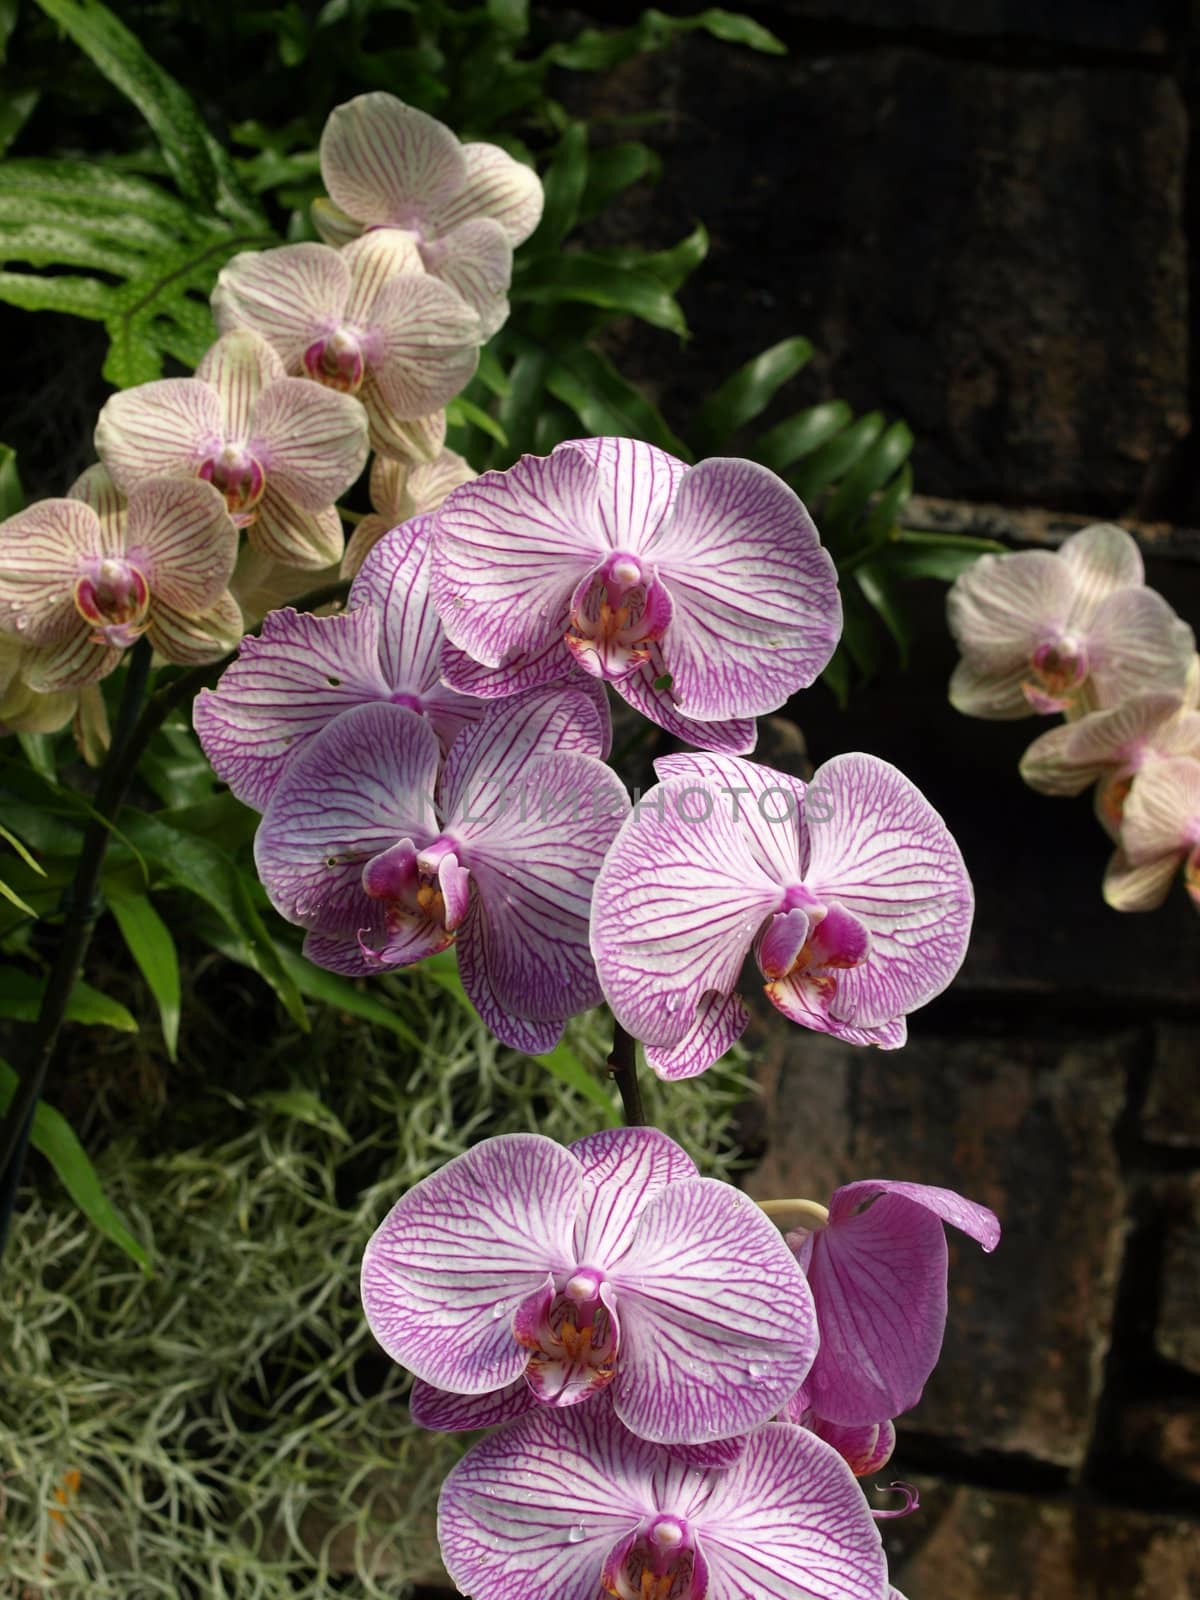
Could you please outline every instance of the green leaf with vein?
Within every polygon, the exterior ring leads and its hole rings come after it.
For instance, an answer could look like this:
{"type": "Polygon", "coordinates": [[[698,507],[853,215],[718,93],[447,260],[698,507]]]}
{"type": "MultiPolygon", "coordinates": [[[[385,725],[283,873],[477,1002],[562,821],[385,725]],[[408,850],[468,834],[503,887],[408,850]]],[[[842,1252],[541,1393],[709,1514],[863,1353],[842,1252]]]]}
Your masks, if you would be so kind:
{"type": "Polygon", "coordinates": [[[597,252],[579,252],[560,257],[544,257],[528,262],[524,270],[514,273],[512,296],[514,303],[553,304],[559,302],[579,302],[634,316],[645,322],[682,336],[688,332],[682,310],[661,279],[645,267],[623,266],[597,252]]]}
{"type": "Polygon", "coordinates": [[[138,894],[116,894],[108,892],[107,902],[128,948],[154,998],[159,1010],[165,1046],[170,1061],[176,1061],[181,1009],[181,983],[178,957],[171,933],[148,898],[138,894]]]}
{"type": "MultiPolygon", "coordinates": [[[[47,1159],[74,1202],[96,1229],[120,1248],[149,1276],[152,1270],[150,1253],[132,1233],[116,1209],[107,1198],[95,1168],[67,1120],[43,1100],[39,1100],[35,1108],[31,1133],[32,1147],[47,1159]]],[[[18,1084],[17,1073],[7,1061],[0,1059],[0,1113],[7,1109],[18,1084]]]]}

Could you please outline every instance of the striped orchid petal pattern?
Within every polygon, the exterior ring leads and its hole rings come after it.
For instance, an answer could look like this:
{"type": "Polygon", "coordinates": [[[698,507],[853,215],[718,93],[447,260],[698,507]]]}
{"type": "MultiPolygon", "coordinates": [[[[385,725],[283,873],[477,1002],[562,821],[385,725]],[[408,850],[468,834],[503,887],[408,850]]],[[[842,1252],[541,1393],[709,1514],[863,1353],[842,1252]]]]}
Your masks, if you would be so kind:
{"type": "Polygon", "coordinates": [[[507,472],[491,472],[453,490],[437,513],[432,591],[455,655],[447,656],[447,680],[466,692],[497,697],[560,675],[567,658],[614,688],[646,717],[701,748],[743,753],[754,746],[754,716],[778,709],[793,692],[810,684],[828,662],[841,630],[841,610],[835,570],[804,507],[782,480],[752,461],[712,459],[690,468],[660,449],[634,440],[607,438],[561,444],[547,458],[525,457],[507,472]]]}
{"type": "Polygon", "coordinates": [[[603,1401],[632,1433],[661,1444],[699,1444],[740,1435],[776,1414],[808,1373],[817,1346],[810,1298],[802,1272],[777,1229],[753,1203],[730,1185],[699,1177],[687,1154],[657,1129],[627,1128],[589,1135],[566,1150],[540,1135],[508,1134],[481,1143],[408,1191],[375,1232],[363,1257],[362,1290],[367,1319],[383,1348],[421,1380],[414,1407],[424,1425],[460,1429],[490,1425],[532,1408],[592,1411],[603,1401]]]}
{"type": "Polygon", "coordinates": [[[906,1040],[905,1015],[942,992],[962,963],[971,926],[973,895],[962,857],[943,820],[898,769],[868,754],[840,755],[819,768],[810,785],[735,757],[708,754],[668,756],[654,763],[661,783],[644,797],[617,836],[596,884],[591,938],[603,988],[618,1020],[647,1046],[647,1059],[660,1077],[691,1077],[713,1063],[744,1032],[749,1016],[736,991],[744,963],[753,953],[772,1003],[793,1021],[854,1043],[896,1048],[906,1040]]]}
{"type": "Polygon", "coordinates": [[[786,1423],[770,1423],[752,1432],[738,1461],[725,1469],[696,1469],[650,1443],[630,1437],[608,1407],[588,1406],[580,1416],[540,1409],[477,1444],[448,1475],[439,1504],[439,1540],[447,1568],[459,1591],[481,1600],[722,1600],[887,1600],[890,1593],[885,1559],[875,1521],[853,1477],[838,1453],[810,1432],[786,1423]]]}

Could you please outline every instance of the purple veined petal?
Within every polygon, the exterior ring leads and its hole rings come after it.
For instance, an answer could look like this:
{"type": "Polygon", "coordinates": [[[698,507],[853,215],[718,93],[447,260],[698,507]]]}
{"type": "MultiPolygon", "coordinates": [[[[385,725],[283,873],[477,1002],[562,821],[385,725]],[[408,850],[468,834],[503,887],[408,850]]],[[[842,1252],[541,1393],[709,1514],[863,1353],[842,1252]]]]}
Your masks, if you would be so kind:
{"type": "MultiPolygon", "coordinates": [[[[386,921],[384,907],[368,903],[369,908],[365,913],[365,925],[354,928],[350,933],[332,934],[308,930],[303,943],[303,954],[313,965],[346,977],[377,976],[380,970],[380,961],[363,947],[370,938],[382,943],[386,936],[386,921]]],[[[363,917],[355,917],[355,922],[363,922],[363,917]]]]}
{"type": "Polygon", "coordinates": [[[237,532],[229,517],[223,497],[209,482],[158,477],[141,481],[130,491],[126,527],[126,557],[142,572],[149,585],[154,604],[160,601],[186,614],[199,613],[218,602],[233,572],[237,551],[237,532]]]}
{"type": "Polygon", "coordinates": [[[470,938],[478,958],[470,965],[504,1012],[531,1022],[559,1021],[599,1002],[601,993],[588,943],[588,921],[592,886],[606,851],[629,806],[628,798],[616,774],[589,755],[567,750],[529,760],[521,776],[521,791],[504,811],[493,807],[477,824],[468,817],[452,826],[475,882],[476,896],[459,944],[470,938]]]}
{"type": "Polygon", "coordinates": [[[92,641],[90,629],[80,620],[75,631],[49,644],[31,650],[23,665],[22,675],[29,688],[43,694],[56,693],[97,683],[115,669],[125,652],[121,649],[92,641]]]}
{"type": "Polygon", "coordinates": [[[300,378],[281,377],[263,391],[253,409],[249,444],[250,452],[261,462],[273,487],[284,497],[307,511],[318,511],[330,505],[354,483],[364,466],[368,454],[367,421],[361,404],[353,397],[300,378]]]}
{"type": "Polygon", "coordinates": [[[686,464],[657,447],[638,440],[615,437],[571,441],[568,447],[582,452],[597,468],[597,497],[599,516],[609,546],[637,553],[647,550],[669,515],[679,486],[689,469],[686,464]]]}
{"type": "Polygon", "coordinates": [[[916,1405],[940,1352],[947,1311],[947,1249],[943,1223],[960,1228],[989,1251],[999,1242],[999,1223],[990,1211],[952,1192],[928,1186],[879,1180],[854,1183],[836,1191],[830,1206],[830,1224],[815,1235],[808,1275],[817,1310],[822,1342],[807,1383],[813,1410],[828,1421],[845,1424],[883,1423],[916,1405]]]}
{"type": "Polygon", "coordinates": [[[282,566],[305,572],[320,572],[338,563],[343,552],[344,537],[337,509],[330,505],[318,511],[305,510],[288,498],[268,480],[253,523],[248,526],[247,536],[252,546],[282,566]]]}
{"type": "Polygon", "coordinates": [[[578,672],[565,649],[562,636],[557,633],[531,652],[517,655],[503,666],[495,668],[484,666],[463,651],[448,643],[442,648],[442,680],[457,691],[486,699],[502,698],[560,681],[566,670],[581,680],[591,675],[578,672]]]}
{"type": "Polygon", "coordinates": [[[743,1435],[694,1445],[669,1445],[664,1447],[672,1458],[681,1462],[691,1469],[708,1470],[724,1470],[735,1464],[744,1452],[749,1436],[743,1435]]]}
{"type": "Polygon", "coordinates": [[[1200,843],[1200,760],[1186,756],[1171,756],[1151,760],[1137,776],[1124,807],[1120,842],[1132,866],[1143,866],[1171,852],[1184,852],[1200,843]]]}
{"type": "Polygon", "coordinates": [[[240,252],[221,271],[211,300],[217,327],[223,333],[238,327],[248,327],[266,339],[279,356],[289,372],[300,373],[304,353],[316,335],[330,330],[340,321],[351,290],[350,270],[337,251],[329,246],[305,242],[260,252],[240,252]]]}
{"type": "Polygon", "coordinates": [[[1024,551],[1005,555],[983,555],[955,581],[947,597],[947,618],[950,630],[967,661],[980,672],[986,668],[989,676],[1001,677],[1019,669],[1024,674],[1044,634],[1064,630],[1076,592],[1070,568],[1055,555],[1045,551],[1024,551]]]}
{"type": "Polygon", "coordinates": [[[693,1178],[669,1183],[641,1209],[629,1251],[607,1272],[624,1333],[612,1393],[616,1414],[633,1433],[660,1443],[700,1443],[744,1433],[776,1414],[807,1376],[818,1346],[817,1321],[804,1275],[771,1220],[740,1191],[711,1179],[693,1178]]]}
{"type": "Polygon", "coordinates": [[[826,1010],[813,1008],[811,992],[801,978],[794,974],[765,984],[764,991],[771,1002],[789,1020],[814,1031],[826,1033],[847,1043],[860,1046],[872,1046],[887,1050],[903,1048],[907,1041],[907,1021],[904,1015],[875,1024],[861,1026],[841,1020],[826,1010]]]}
{"type": "Polygon", "coordinates": [[[614,689],[639,713],[681,741],[704,750],[737,756],[753,752],[757,739],[757,725],[753,718],[701,721],[682,715],[676,707],[669,684],[670,675],[666,670],[657,644],[652,644],[649,661],[613,685],[614,689]],[[667,687],[660,686],[665,678],[667,687]]]}
{"type": "Polygon", "coordinates": [[[439,683],[440,658],[443,636],[439,620],[429,594],[429,542],[432,517],[420,517],[410,521],[384,535],[369,554],[352,585],[349,600],[351,607],[369,605],[380,617],[379,666],[390,691],[422,698],[439,683]]]}
{"type": "Polygon", "coordinates": [[[1069,571],[1074,587],[1074,596],[1069,621],[1071,628],[1086,630],[1100,605],[1112,594],[1120,590],[1141,587],[1144,582],[1144,567],[1136,541],[1124,530],[1114,524],[1095,524],[1066,539],[1057,553],[1057,559],[1069,571]]]}
{"type": "Polygon", "coordinates": [[[121,531],[125,509],[125,498],[114,482],[107,468],[99,461],[84,470],[68,490],[67,498],[80,501],[90,506],[98,516],[103,532],[104,553],[117,555],[124,545],[121,531]]]}
{"type": "Polygon", "coordinates": [[[680,1044],[692,1029],[697,1009],[709,995],[732,995],[758,929],[784,898],[781,886],[758,864],[730,811],[727,797],[708,781],[671,776],[644,795],[614,841],[597,880],[590,938],[604,992],[620,1023],[646,1044],[668,1048],[680,1044]]]}
{"type": "Polygon", "coordinates": [[[140,385],[112,395],[101,410],[95,430],[95,449],[119,486],[127,492],[144,478],[166,475],[193,475],[207,457],[220,447],[224,435],[221,400],[213,387],[197,378],[171,378],[140,385]]]}
{"type": "Polygon", "coordinates": [[[1035,709],[1026,695],[1023,686],[1029,679],[1028,663],[1001,670],[979,665],[967,658],[957,664],[950,681],[948,696],[952,706],[962,714],[992,720],[1017,720],[1034,714],[1035,709]]]}
{"type": "Polygon", "coordinates": [[[379,405],[399,424],[436,412],[465,387],[475,373],[482,336],[477,313],[451,288],[436,278],[402,274],[390,278],[377,294],[371,309],[371,333],[378,342],[378,355],[371,358],[379,405]]]}
{"type": "Polygon", "coordinates": [[[425,274],[415,234],[402,227],[372,227],[343,248],[340,254],[350,272],[351,286],[344,313],[346,323],[360,328],[372,326],[374,308],[379,295],[386,284],[398,276],[411,275],[423,278],[425,274]]]}
{"type": "Polygon", "coordinates": [[[461,1395],[442,1390],[419,1379],[414,1380],[409,1402],[410,1417],[417,1426],[433,1431],[456,1432],[490,1428],[512,1421],[537,1407],[538,1403],[526,1379],[522,1376],[505,1388],[481,1395],[461,1395]]]}
{"type": "Polygon", "coordinates": [[[504,325],[509,313],[508,293],[512,272],[512,247],[503,228],[494,220],[479,218],[461,223],[443,237],[421,243],[420,254],[426,270],[453,289],[479,315],[482,338],[487,340],[504,325]]]}
{"type": "Polygon", "coordinates": [[[1177,616],[1164,599],[1152,589],[1125,589],[1109,596],[1096,611],[1087,637],[1093,687],[1101,708],[1109,708],[1138,693],[1163,692],[1182,696],[1195,652],[1195,639],[1191,628],[1177,616]]]}
{"type": "Polygon", "coordinates": [[[462,191],[467,180],[467,164],[457,138],[451,130],[431,116],[382,91],[360,95],[335,108],[327,120],[319,143],[322,179],[335,205],[354,219],[366,224],[409,224],[421,221],[462,191]]]}
{"type": "Polygon", "coordinates": [[[274,906],[286,919],[298,925],[344,935],[367,922],[370,902],[361,888],[362,869],[368,860],[407,836],[422,844],[436,836],[432,799],[439,758],[437,739],[427,721],[407,708],[377,702],[346,709],[303,748],[279,775],[254,843],[258,874],[274,906]]]}
{"type": "Polygon", "coordinates": [[[0,523],[0,616],[5,632],[18,632],[26,643],[41,645],[64,645],[89,631],[74,602],[75,586],[86,562],[118,551],[105,549],[106,540],[95,510],[76,498],[42,500],[0,523]]]}
{"type": "Polygon", "coordinates": [[[542,184],[532,168],[516,160],[500,147],[488,143],[472,142],[461,147],[466,169],[465,183],[455,194],[427,212],[428,219],[442,235],[473,219],[490,218],[501,225],[512,247],[517,246],[533,233],[541,218],[544,201],[542,184]]]}
{"type": "Polygon", "coordinates": [[[366,607],[326,618],[285,609],[267,614],[259,636],[244,639],[238,658],[227,668],[215,690],[202,690],[194,706],[193,721],[204,751],[219,778],[246,804],[263,812],[285,763],[333,718],[356,704],[389,698],[389,688],[378,667],[379,618],[374,608],[366,607]]]}
{"type": "Polygon", "coordinates": [[[896,1431],[892,1421],[862,1426],[849,1426],[835,1423],[815,1416],[811,1423],[812,1431],[834,1447],[847,1463],[855,1476],[859,1478],[881,1471],[894,1454],[896,1443],[896,1431]]]}
{"type": "Polygon", "coordinates": [[[678,754],[655,759],[654,768],[659,779],[678,776],[709,781],[721,790],[731,814],[741,827],[752,854],[766,872],[781,883],[795,882],[799,874],[801,855],[801,824],[806,786],[803,781],[783,772],[726,754],[711,752],[678,754]]]}
{"type": "Polygon", "coordinates": [[[227,590],[211,605],[196,613],[185,613],[159,599],[152,604],[146,631],[154,650],[166,660],[179,665],[196,665],[218,660],[237,647],[243,636],[244,618],[236,600],[227,590]]]}
{"type": "Polygon", "coordinates": [[[766,468],[750,461],[709,459],[688,471],[679,484],[671,515],[646,547],[676,608],[660,647],[675,701],[685,715],[705,721],[750,717],[777,710],[792,693],[811,684],[830,659],[841,632],[841,607],[836,570],[804,506],[786,484],[766,468]]]}
{"type": "MultiPolygon", "coordinates": [[[[548,458],[526,456],[505,473],[490,472],[452,491],[437,514],[432,592],[450,642],[487,667],[501,667],[514,657],[538,655],[566,632],[571,598],[583,577],[609,554],[596,504],[596,467],[577,449],[559,446],[548,458]]],[[[562,643],[562,663],[553,675],[562,677],[570,656],[562,643]]]]}
{"type": "Polygon", "coordinates": [[[639,1212],[668,1184],[698,1175],[694,1162],[680,1146],[657,1129],[644,1127],[603,1130],[576,1141],[568,1148],[581,1164],[584,1176],[583,1200],[575,1231],[575,1258],[578,1265],[604,1268],[619,1259],[629,1246],[639,1212]]]}
{"type": "Polygon", "coordinates": [[[285,376],[285,367],[279,355],[265,339],[248,328],[235,328],[224,334],[209,348],[196,370],[196,377],[210,385],[216,392],[221,409],[223,438],[235,441],[245,441],[249,436],[252,411],[259,397],[267,387],[285,376]]]}
{"type": "Polygon", "coordinates": [[[464,990],[485,1026],[506,1046],[527,1055],[537,1056],[549,1053],[560,1042],[567,1017],[533,1020],[514,1014],[500,1002],[493,989],[488,965],[490,930],[487,915],[476,899],[456,936],[456,949],[459,974],[464,990]]]}
{"type": "Polygon", "coordinates": [[[1022,757],[1020,771],[1024,781],[1040,792],[1055,795],[1075,795],[1109,771],[1127,764],[1137,765],[1143,753],[1156,742],[1155,735],[1181,713],[1182,701],[1179,695],[1149,694],[1135,696],[1110,710],[1095,712],[1051,730],[1033,742],[1022,757]]]}
{"type": "Polygon", "coordinates": [[[713,992],[701,998],[692,1026],[679,1042],[669,1047],[649,1045],[644,1046],[647,1062],[658,1077],[668,1081],[676,1081],[698,1075],[713,1065],[736,1043],[749,1025],[749,1014],[739,995],[722,996],[713,992]]]}
{"type": "Polygon", "coordinates": [[[691,1507],[698,1490],[688,1486],[688,1469],[659,1450],[630,1436],[599,1401],[565,1411],[543,1406],[475,1445],[446,1477],[439,1502],[438,1535],[443,1560],[456,1588],[478,1600],[599,1600],[601,1574],[614,1547],[631,1540],[640,1524],[663,1505],[691,1507]]]}
{"type": "Polygon", "coordinates": [[[550,753],[578,752],[598,756],[604,741],[604,725],[593,699],[582,693],[553,686],[532,691],[518,698],[488,704],[480,718],[451,750],[441,780],[439,796],[443,817],[455,824],[456,837],[473,838],[494,812],[505,835],[512,830],[503,822],[507,815],[523,827],[531,811],[544,823],[558,817],[561,822],[585,808],[586,795],[569,812],[556,806],[548,792],[544,797],[530,783],[531,763],[550,753]]]}
{"type": "Polygon", "coordinates": [[[837,1600],[883,1600],[887,1592],[887,1569],[879,1533],[858,1484],[837,1452],[813,1434],[792,1424],[771,1423],[751,1434],[741,1459],[725,1472],[711,1475],[711,1491],[698,1520],[702,1548],[710,1569],[709,1600],[837,1600]]]}
{"type": "Polygon", "coordinates": [[[939,814],[899,770],[872,755],[852,753],[837,756],[817,770],[807,790],[805,822],[810,847],[803,878],[810,892],[826,902],[834,900],[865,923],[871,935],[870,956],[863,964],[838,973],[836,998],[829,1008],[835,1018],[859,1028],[875,1028],[924,1004],[947,987],[965,956],[973,912],[973,893],[961,853],[939,814]]]}
{"type": "Polygon", "coordinates": [[[571,1242],[581,1183],[579,1164],[560,1146],[540,1135],[517,1133],[489,1139],[449,1162],[402,1196],[369,1240],[362,1264],[362,1301],[373,1334],[389,1356],[435,1387],[466,1395],[489,1393],[513,1383],[525,1369],[528,1352],[513,1338],[512,1319],[518,1308],[556,1274],[572,1267],[571,1242]]]}
{"type": "Polygon", "coordinates": [[[1119,849],[1110,857],[1103,883],[1103,893],[1106,904],[1118,911],[1133,912],[1155,910],[1164,903],[1183,858],[1183,852],[1175,850],[1137,865],[1131,863],[1124,849],[1119,849]]]}
{"type": "MultiPolygon", "coordinates": [[[[398,422],[390,413],[385,413],[377,407],[377,417],[373,424],[373,445],[382,459],[394,458],[406,463],[432,464],[444,448],[447,425],[445,411],[440,408],[427,416],[398,422]]],[[[368,371],[366,388],[371,389],[373,381],[368,371]]]]}
{"type": "MultiPolygon", "coordinates": [[[[343,580],[350,580],[357,576],[365,559],[391,527],[390,521],[382,516],[372,513],[362,517],[347,541],[339,569],[339,577],[343,580]]],[[[376,456],[376,460],[384,459],[376,456]]]]}

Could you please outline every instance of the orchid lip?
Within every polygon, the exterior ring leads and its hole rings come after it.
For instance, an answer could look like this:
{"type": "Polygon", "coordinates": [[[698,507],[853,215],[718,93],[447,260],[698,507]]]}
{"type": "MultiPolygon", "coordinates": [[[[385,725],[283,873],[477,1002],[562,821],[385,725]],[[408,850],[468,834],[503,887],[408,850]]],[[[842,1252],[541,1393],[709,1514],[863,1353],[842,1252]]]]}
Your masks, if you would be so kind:
{"type": "Polygon", "coordinates": [[[74,593],[75,606],[80,615],[96,629],[92,641],[124,648],[141,636],[147,626],[150,598],[149,585],[140,570],[123,559],[105,558],[91,564],[90,569],[76,581],[74,593]]]}
{"type": "Polygon", "coordinates": [[[366,363],[361,338],[350,329],[341,328],[313,343],[303,353],[302,364],[307,375],[326,386],[345,393],[356,394],[360,388],[365,375],[366,363]]]}
{"type": "Polygon", "coordinates": [[[213,484],[223,495],[232,520],[237,527],[247,526],[255,520],[257,506],[266,488],[266,475],[259,460],[241,444],[229,443],[201,463],[197,471],[197,477],[213,484]]]}

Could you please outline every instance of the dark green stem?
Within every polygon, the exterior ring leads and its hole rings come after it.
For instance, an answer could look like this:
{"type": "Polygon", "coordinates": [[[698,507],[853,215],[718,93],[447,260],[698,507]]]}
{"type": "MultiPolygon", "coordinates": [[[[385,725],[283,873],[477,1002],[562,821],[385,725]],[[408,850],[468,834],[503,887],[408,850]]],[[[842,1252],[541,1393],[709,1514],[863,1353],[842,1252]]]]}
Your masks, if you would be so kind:
{"type": "Polygon", "coordinates": [[[646,1126],[646,1119],[637,1072],[636,1051],[636,1040],[615,1021],[612,1049],[607,1062],[608,1069],[617,1085],[621,1097],[626,1126],[646,1126]]]}

